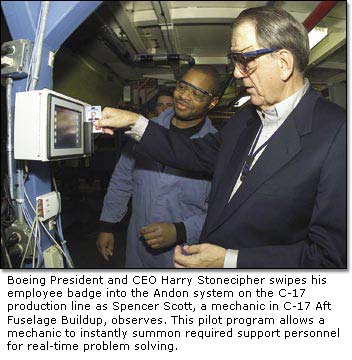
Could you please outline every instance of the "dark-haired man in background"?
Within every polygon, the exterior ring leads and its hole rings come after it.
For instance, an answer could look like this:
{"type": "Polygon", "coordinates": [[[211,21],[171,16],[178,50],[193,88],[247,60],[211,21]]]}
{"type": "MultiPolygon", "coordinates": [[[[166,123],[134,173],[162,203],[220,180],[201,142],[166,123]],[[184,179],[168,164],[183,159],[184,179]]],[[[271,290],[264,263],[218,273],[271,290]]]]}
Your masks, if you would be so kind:
{"type": "Polygon", "coordinates": [[[157,116],[159,116],[164,111],[174,107],[173,96],[172,92],[167,90],[161,90],[157,93],[156,98],[156,102],[155,111],[157,116]]]}
{"type": "MultiPolygon", "coordinates": [[[[173,267],[173,252],[176,244],[186,243],[191,244],[198,243],[200,233],[204,223],[207,209],[207,200],[210,190],[210,183],[209,178],[195,173],[191,170],[187,171],[178,170],[153,161],[142,153],[133,154],[133,141],[131,140],[115,168],[105,199],[100,221],[100,231],[97,242],[98,250],[107,261],[112,254],[115,240],[114,235],[114,225],[122,220],[127,210],[128,201],[132,196],[132,213],[127,236],[126,268],[162,268],[173,267]]],[[[159,93],[157,102],[164,106],[157,107],[157,111],[164,109],[154,121],[163,127],[169,129],[185,138],[196,138],[216,131],[207,117],[207,112],[215,106],[218,100],[216,96],[219,84],[217,71],[213,68],[208,66],[197,66],[190,69],[176,85],[174,93],[174,101],[175,109],[164,110],[170,99],[166,93],[159,93]]]]}
{"type": "Polygon", "coordinates": [[[259,7],[244,10],[234,21],[230,57],[234,65],[234,78],[242,79],[253,104],[240,110],[219,133],[208,135],[201,139],[189,140],[168,131],[136,114],[124,113],[111,109],[104,109],[100,125],[107,127],[120,127],[131,126],[130,135],[140,142],[139,150],[168,165],[214,175],[209,202],[209,208],[199,244],[184,247],[185,254],[177,246],[174,258],[176,267],[303,268],[345,268],[347,263],[346,204],[346,115],[342,108],[326,100],[311,88],[304,74],[309,58],[308,34],[303,25],[282,9],[270,7],[259,7]]]}

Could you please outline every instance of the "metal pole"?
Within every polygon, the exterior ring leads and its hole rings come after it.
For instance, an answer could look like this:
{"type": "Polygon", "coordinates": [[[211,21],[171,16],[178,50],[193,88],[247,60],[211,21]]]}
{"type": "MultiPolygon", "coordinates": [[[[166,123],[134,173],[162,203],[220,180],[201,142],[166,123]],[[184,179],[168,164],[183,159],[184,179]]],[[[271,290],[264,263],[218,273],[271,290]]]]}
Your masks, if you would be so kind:
{"type": "Polygon", "coordinates": [[[14,198],[14,194],[13,171],[13,135],[12,137],[13,131],[13,127],[12,104],[12,98],[13,78],[7,78],[6,83],[6,87],[7,109],[7,158],[8,170],[9,188],[11,200],[12,202],[14,198]]]}

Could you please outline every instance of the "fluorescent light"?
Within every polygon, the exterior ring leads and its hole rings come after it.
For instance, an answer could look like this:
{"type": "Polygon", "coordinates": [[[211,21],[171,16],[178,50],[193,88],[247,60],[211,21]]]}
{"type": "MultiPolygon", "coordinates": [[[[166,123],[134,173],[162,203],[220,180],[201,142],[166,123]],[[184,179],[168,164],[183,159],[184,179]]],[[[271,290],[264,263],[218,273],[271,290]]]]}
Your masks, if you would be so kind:
{"type": "Polygon", "coordinates": [[[315,27],[309,32],[308,37],[309,35],[309,41],[310,49],[311,49],[315,46],[321,41],[328,35],[328,28],[322,27],[315,27]]]}
{"type": "Polygon", "coordinates": [[[245,96],[241,98],[235,103],[234,107],[240,107],[250,99],[250,96],[245,96]]]}

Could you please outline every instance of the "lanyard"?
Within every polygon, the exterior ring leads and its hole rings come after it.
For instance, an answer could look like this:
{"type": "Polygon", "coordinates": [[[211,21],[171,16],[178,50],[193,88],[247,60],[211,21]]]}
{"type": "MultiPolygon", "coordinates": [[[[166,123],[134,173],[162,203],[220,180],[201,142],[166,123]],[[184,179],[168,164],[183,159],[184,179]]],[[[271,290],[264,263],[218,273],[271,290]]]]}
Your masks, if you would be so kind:
{"type": "Polygon", "coordinates": [[[266,141],[255,151],[253,150],[255,149],[262,131],[263,127],[263,125],[262,124],[257,134],[249,153],[247,156],[246,160],[243,167],[240,179],[242,183],[245,180],[250,172],[251,166],[256,156],[268,143],[270,139],[270,138],[266,141]]]}

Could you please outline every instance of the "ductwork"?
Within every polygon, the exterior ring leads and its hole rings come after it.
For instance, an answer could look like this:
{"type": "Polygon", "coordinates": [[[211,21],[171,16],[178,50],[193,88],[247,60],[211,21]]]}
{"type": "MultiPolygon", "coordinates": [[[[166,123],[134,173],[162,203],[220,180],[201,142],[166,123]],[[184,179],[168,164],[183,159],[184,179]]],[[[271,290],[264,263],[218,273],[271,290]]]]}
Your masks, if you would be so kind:
{"type": "Polygon", "coordinates": [[[321,1],[319,4],[313,11],[305,20],[303,24],[308,32],[310,32],[336,5],[339,1],[321,1]]]}
{"type": "Polygon", "coordinates": [[[136,63],[145,63],[145,64],[153,62],[160,62],[164,61],[171,62],[177,62],[184,61],[188,62],[189,66],[191,67],[195,65],[195,60],[192,56],[188,55],[180,54],[156,54],[152,55],[148,54],[138,54],[133,57],[133,61],[136,63]]]}
{"type": "Polygon", "coordinates": [[[105,42],[114,53],[118,56],[121,61],[130,66],[144,67],[148,67],[152,64],[163,62],[168,62],[173,64],[178,63],[181,61],[186,61],[190,67],[191,66],[195,65],[195,60],[192,56],[183,54],[139,54],[132,56],[131,55],[123,43],[116,35],[109,26],[103,24],[100,28],[100,35],[105,42]]]}

